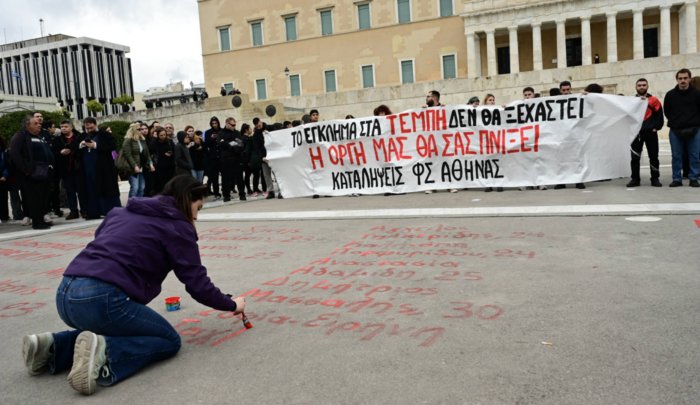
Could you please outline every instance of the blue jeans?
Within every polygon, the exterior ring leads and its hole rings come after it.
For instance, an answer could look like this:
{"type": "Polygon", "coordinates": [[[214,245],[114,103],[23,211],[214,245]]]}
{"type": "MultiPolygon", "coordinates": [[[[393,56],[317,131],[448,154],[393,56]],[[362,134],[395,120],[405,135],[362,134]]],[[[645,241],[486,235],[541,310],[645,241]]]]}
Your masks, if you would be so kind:
{"type": "Polygon", "coordinates": [[[683,162],[683,154],[687,151],[689,157],[690,171],[688,176],[690,180],[698,180],[700,173],[700,130],[698,130],[692,138],[686,138],[678,135],[672,128],[669,133],[669,138],[672,151],[672,177],[673,181],[682,182],[682,177],[681,173],[683,162]]]}
{"type": "Polygon", "coordinates": [[[191,173],[194,178],[201,183],[203,182],[204,172],[203,170],[193,170],[195,169],[191,170],[191,173]]]}
{"type": "Polygon", "coordinates": [[[75,330],[54,333],[54,351],[49,363],[49,371],[53,374],[72,368],[74,346],[78,334],[86,330],[104,336],[106,343],[107,365],[110,372],[109,377],[97,379],[98,385],[109,386],[127,378],[149,364],[174,356],[182,346],[178,332],[163,317],[145,305],[133,301],[118,287],[100,280],[86,277],[64,276],[56,295],[56,302],[59,315],[64,322],[75,330]]]}
{"type": "Polygon", "coordinates": [[[145,178],[143,173],[137,173],[129,177],[130,190],[129,191],[128,198],[135,197],[144,197],[145,182],[145,178]]]}

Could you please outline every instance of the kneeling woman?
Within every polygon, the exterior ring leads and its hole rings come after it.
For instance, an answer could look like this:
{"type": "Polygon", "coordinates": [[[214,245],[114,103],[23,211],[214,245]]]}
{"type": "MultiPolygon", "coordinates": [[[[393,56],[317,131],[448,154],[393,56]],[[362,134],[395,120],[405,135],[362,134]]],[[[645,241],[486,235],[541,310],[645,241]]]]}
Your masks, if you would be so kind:
{"type": "Polygon", "coordinates": [[[47,370],[53,374],[70,369],[68,380],[72,388],[85,395],[93,394],[97,385],[109,386],[129,377],[148,364],[174,356],[182,346],[179,335],[164,317],[145,305],[161,293],[161,285],[171,269],[194,299],[206,306],[223,311],[243,312],[246,303],[243,298],[232,299],[214,286],[201,262],[194,223],[208,189],[188,174],[174,178],[166,184],[161,195],[151,198],[131,198],[126,208],[113,209],[97,229],[93,240],[75,257],[66,270],[56,296],[57,309],[62,320],[74,330],[25,336],[23,340],[23,356],[30,375],[37,375],[47,370]]]}

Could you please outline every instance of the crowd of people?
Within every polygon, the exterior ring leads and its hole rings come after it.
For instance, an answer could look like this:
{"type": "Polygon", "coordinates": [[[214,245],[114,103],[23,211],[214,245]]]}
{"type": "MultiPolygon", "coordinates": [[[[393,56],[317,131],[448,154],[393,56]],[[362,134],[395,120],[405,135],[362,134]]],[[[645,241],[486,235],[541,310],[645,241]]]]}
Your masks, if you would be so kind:
{"type": "MultiPolygon", "coordinates": [[[[56,129],[55,124],[44,120],[40,111],[27,116],[20,130],[6,146],[0,136],[0,221],[7,222],[11,218],[35,229],[48,229],[52,218],[66,215],[66,221],[80,218],[93,219],[104,217],[112,208],[121,206],[118,179],[129,180],[129,197],[153,196],[159,194],[167,182],[177,175],[186,174],[207,185],[207,195],[227,202],[236,197],[242,201],[249,197],[282,198],[266,158],[265,133],[319,121],[319,111],[315,109],[299,120],[268,124],[257,118],[238,127],[237,120],[229,116],[223,123],[216,117],[211,117],[208,129],[201,131],[189,124],[176,133],[173,124],[133,122],[128,129],[121,149],[117,150],[115,139],[108,128],[98,128],[96,120],[90,116],[83,120],[83,132],[77,131],[70,120],[62,121],[56,129]]],[[[635,187],[641,185],[640,162],[642,150],[646,146],[650,166],[650,185],[661,188],[658,152],[658,131],[662,129],[666,116],[672,153],[672,187],[683,186],[683,178],[688,178],[690,187],[699,187],[700,161],[700,77],[693,78],[689,69],[681,69],[676,74],[677,85],[667,93],[663,101],[649,93],[649,82],[643,78],[636,81],[635,95],[647,101],[647,108],[641,130],[631,145],[631,179],[626,186],[635,187]]],[[[424,108],[442,106],[439,91],[432,90],[426,96],[424,108]]],[[[549,89],[549,95],[568,95],[573,91],[570,81],[562,81],[557,88],[549,89]]],[[[392,115],[390,107],[382,103],[373,110],[375,116],[392,115]]],[[[583,93],[603,93],[603,86],[593,83],[585,87],[583,93]]],[[[541,96],[529,85],[522,92],[524,100],[541,96]]],[[[483,105],[497,105],[494,94],[485,94],[483,105]]],[[[469,97],[467,104],[475,107],[481,105],[479,96],[469,97]]],[[[550,186],[556,189],[566,188],[564,184],[537,186],[542,190],[550,186]]],[[[485,191],[503,191],[502,187],[487,187],[485,191]]],[[[574,186],[580,189],[586,188],[582,182],[574,186]]],[[[453,187],[449,192],[455,193],[459,190],[453,187]]]]}

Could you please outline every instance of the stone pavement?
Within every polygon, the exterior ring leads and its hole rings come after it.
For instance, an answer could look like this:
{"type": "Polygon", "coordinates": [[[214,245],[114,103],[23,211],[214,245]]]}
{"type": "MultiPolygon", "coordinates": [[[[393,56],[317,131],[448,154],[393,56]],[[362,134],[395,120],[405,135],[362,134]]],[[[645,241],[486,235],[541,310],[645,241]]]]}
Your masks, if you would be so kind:
{"type": "Polygon", "coordinates": [[[589,184],[587,189],[447,193],[250,201],[225,204],[210,201],[197,224],[202,255],[211,279],[226,292],[247,295],[248,315],[255,328],[245,331],[240,320],[197,304],[174,276],[169,276],[159,297],[149,305],[175,324],[184,342],[177,357],[145,369],[134,377],[85,399],[68,387],[66,375],[29,377],[19,355],[22,335],[65,328],[55,311],[54,293],[64,267],[91,238],[97,223],[59,221],[50,232],[35,232],[19,225],[0,224],[0,321],[1,355],[0,390],[3,404],[65,404],[79,402],[142,403],[385,404],[425,403],[466,404],[700,404],[700,265],[700,190],[688,188],[624,188],[627,178],[589,184]],[[182,309],[166,313],[164,297],[182,296],[182,309]]]}

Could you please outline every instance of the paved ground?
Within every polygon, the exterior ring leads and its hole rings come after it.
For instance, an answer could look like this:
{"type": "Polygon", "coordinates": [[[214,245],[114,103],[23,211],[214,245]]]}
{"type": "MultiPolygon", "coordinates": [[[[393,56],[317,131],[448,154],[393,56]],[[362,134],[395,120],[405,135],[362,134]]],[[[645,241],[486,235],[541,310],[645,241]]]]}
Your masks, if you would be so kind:
{"type": "Polygon", "coordinates": [[[59,404],[83,401],[114,403],[215,403],[254,402],[266,404],[336,403],[595,404],[700,404],[700,265],[700,190],[692,189],[625,188],[626,178],[590,184],[586,190],[508,191],[501,193],[469,192],[310,199],[250,201],[230,204],[209,203],[198,224],[203,259],[213,280],[223,289],[234,294],[248,294],[248,314],[255,327],[249,331],[227,313],[211,311],[193,301],[174,277],[167,278],[163,293],[150,305],[177,326],[184,343],[180,354],[88,399],[70,390],[64,375],[28,377],[20,360],[21,335],[64,328],[54,309],[53,296],[63,268],[91,238],[97,223],[59,221],[51,232],[35,232],[15,224],[0,224],[0,339],[6,343],[0,347],[0,390],[3,404],[59,404]],[[165,312],[163,297],[182,295],[182,310],[165,312]]]}

